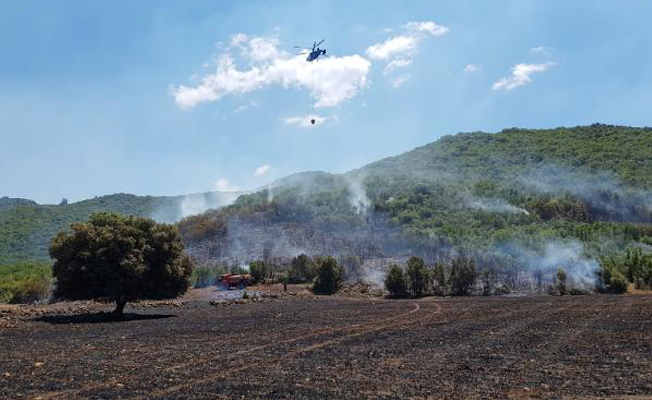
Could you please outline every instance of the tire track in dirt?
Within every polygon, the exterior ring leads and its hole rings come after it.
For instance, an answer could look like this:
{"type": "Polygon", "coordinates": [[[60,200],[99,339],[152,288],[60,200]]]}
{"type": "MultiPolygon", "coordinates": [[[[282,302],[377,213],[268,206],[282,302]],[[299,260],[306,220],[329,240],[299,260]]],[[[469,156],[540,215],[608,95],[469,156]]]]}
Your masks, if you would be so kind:
{"type": "MultiPolygon", "coordinates": [[[[224,356],[213,357],[206,359],[198,359],[188,363],[174,365],[163,370],[168,372],[191,366],[196,367],[205,365],[215,361],[220,361],[227,363],[232,360],[240,358],[245,355],[281,345],[288,344],[312,338],[336,333],[364,329],[360,334],[346,334],[342,336],[338,340],[332,339],[322,346],[315,348],[320,348],[351,336],[357,336],[386,328],[388,322],[391,326],[395,321],[400,320],[418,312],[422,306],[417,302],[413,302],[413,309],[396,316],[384,319],[380,322],[374,321],[335,328],[327,328],[304,335],[264,345],[254,347],[224,356]],[[380,325],[381,329],[373,329],[380,325]]],[[[93,383],[77,388],[46,393],[35,396],[33,400],[52,400],[61,398],[66,399],[76,396],[83,392],[110,387],[116,385],[117,379],[110,379],[109,382],[93,383]]],[[[212,376],[197,380],[187,381],[182,384],[170,387],[164,393],[171,393],[196,384],[216,378],[212,376]]],[[[234,373],[250,368],[253,363],[249,361],[245,364],[228,367],[220,372],[217,377],[234,373]]],[[[289,353],[285,356],[271,360],[261,360],[255,363],[256,366],[267,364],[274,364],[294,353],[289,353]]],[[[441,313],[441,307],[434,302],[437,313],[441,313]]],[[[145,398],[150,396],[138,396],[130,398],[137,399],[145,398]]]]}
{"type": "MultiPolygon", "coordinates": [[[[354,332],[346,334],[330,339],[306,346],[300,347],[279,357],[274,357],[273,360],[261,360],[249,361],[245,364],[228,368],[216,374],[212,374],[207,376],[163,389],[148,396],[133,397],[132,399],[140,399],[165,396],[180,390],[210,382],[253,367],[259,368],[265,365],[274,365],[288,358],[307,353],[356,337],[396,327],[402,328],[406,325],[422,321],[435,315],[440,315],[442,311],[441,307],[437,302],[426,302],[433,305],[436,311],[427,314],[418,318],[405,321],[403,319],[417,313],[421,308],[421,303],[427,303],[425,302],[413,302],[414,308],[407,312],[397,316],[386,319],[380,322],[365,324],[359,324],[343,329],[336,329],[332,331],[354,330],[354,332]]],[[[305,335],[308,336],[318,336],[316,335],[305,335]]]]}

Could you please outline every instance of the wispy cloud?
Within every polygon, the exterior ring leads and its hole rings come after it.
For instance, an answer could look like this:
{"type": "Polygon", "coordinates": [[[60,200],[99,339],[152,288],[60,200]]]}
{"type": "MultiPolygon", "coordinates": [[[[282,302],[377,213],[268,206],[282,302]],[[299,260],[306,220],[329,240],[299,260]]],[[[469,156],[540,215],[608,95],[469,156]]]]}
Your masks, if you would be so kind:
{"type": "Polygon", "coordinates": [[[550,56],[552,53],[552,48],[544,46],[538,46],[536,47],[532,47],[529,51],[530,54],[535,55],[550,56]]]}
{"type": "Polygon", "coordinates": [[[419,39],[415,36],[396,36],[396,37],[388,39],[384,42],[370,46],[366,51],[367,56],[372,59],[381,60],[387,60],[400,54],[403,54],[411,52],[416,49],[419,39]]]}
{"type": "Polygon", "coordinates": [[[271,168],[270,165],[266,164],[264,164],[256,169],[254,172],[254,176],[262,176],[268,173],[271,168]]]}
{"type": "Polygon", "coordinates": [[[523,86],[531,82],[531,75],[535,73],[545,71],[556,64],[552,62],[548,62],[543,64],[529,64],[523,63],[512,66],[511,75],[500,79],[493,84],[492,90],[511,90],[521,86],[523,86]]]}
{"type": "Polygon", "coordinates": [[[411,79],[411,78],[410,74],[404,74],[402,75],[397,77],[393,79],[391,83],[392,87],[397,88],[398,88],[411,79]]]}
{"type": "Polygon", "coordinates": [[[240,113],[247,110],[248,109],[252,108],[257,107],[261,104],[260,103],[256,101],[250,101],[249,103],[238,107],[234,110],[234,113],[240,113]]]}
{"type": "Polygon", "coordinates": [[[331,127],[337,125],[339,122],[339,115],[328,116],[310,115],[305,116],[301,116],[282,118],[281,122],[285,125],[311,129],[321,126],[326,126],[331,127]],[[314,124],[310,121],[315,120],[314,124]]]}
{"type": "Polygon", "coordinates": [[[398,69],[405,68],[411,65],[413,60],[409,59],[395,59],[386,65],[383,71],[383,74],[386,75],[390,74],[394,71],[398,69]]]}
{"type": "Polygon", "coordinates": [[[348,99],[355,97],[366,85],[371,63],[366,59],[358,55],[326,58],[316,63],[307,63],[304,56],[291,54],[281,49],[277,37],[253,37],[243,34],[236,34],[231,37],[230,44],[221,54],[216,55],[215,71],[199,78],[199,83],[193,86],[171,85],[169,89],[179,107],[184,109],[191,108],[201,103],[219,100],[229,95],[242,95],[275,84],[285,87],[300,87],[312,90],[314,84],[315,107],[334,107],[348,99]],[[246,65],[243,69],[237,65],[238,58],[244,61],[246,65]]]}
{"type": "Polygon", "coordinates": [[[213,186],[214,190],[221,192],[235,192],[240,191],[243,189],[241,187],[235,186],[230,185],[227,179],[221,178],[215,182],[213,186]]]}
{"type": "Polygon", "coordinates": [[[467,64],[463,70],[463,72],[466,74],[471,74],[479,71],[480,70],[480,66],[475,64],[467,64]]]}
{"type": "MultiPolygon", "coordinates": [[[[383,75],[390,75],[397,70],[404,69],[412,64],[413,59],[418,52],[418,47],[420,42],[429,37],[445,35],[449,30],[447,27],[439,25],[432,21],[425,21],[423,22],[409,22],[402,27],[401,33],[393,36],[381,42],[368,47],[366,51],[366,56],[373,60],[384,61],[388,62],[383,70],[383,75]]],[[[402,74],[401,76],[390,78],[391,85],[396,88],[409,79],[409,74],[402,74]]],[[[393,30],[386,30],[387,33],[393,33],[393,30]]]]}

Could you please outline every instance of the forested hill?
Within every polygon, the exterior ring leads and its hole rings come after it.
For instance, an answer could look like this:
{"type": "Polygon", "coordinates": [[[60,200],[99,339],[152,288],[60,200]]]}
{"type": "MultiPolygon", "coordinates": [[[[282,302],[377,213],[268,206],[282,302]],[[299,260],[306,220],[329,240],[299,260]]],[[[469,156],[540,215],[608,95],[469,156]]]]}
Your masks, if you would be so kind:
{"type": "Polygon", "coordinates": [[[72,203],[63,202],[58,205],[41,205],[31,200],[5,197],[0,198],[0,265],[17,261],[48,259],[48,247],[52,236],[57,232],[68,227],[73,222],[86,220],[91,213],[101,211],[109,211],[133,215],[153,217],[160,221],[169,222],[177,221],[184,216],[227,204],[233,201],[240,193],[230,193],[210,192],[183,196],[139,196],[128,194],[115,194],[72,203]]]}
{"type": "Polygon", "coordinates": [[[563,169],[584,175],[588,178],[602,179],[606,173],[613,173],[613,178],[625,185],[648,190],[652,189],[652,128],[638,128],[596,124],[588,126],[550,129],[507,129],[495,134],[476,132],[446,136],[437,141],[398,156],[386,158],[368,165],[353,173],[364,173],[386,177],[393,176],[426,177],[460,177],[498,179],[519,177],[527,169],[543,167],[563,169]]]}
{"type": "MultiPolygon", "coordinates": [[[[381,257],[420,252],[430,248],[473,250],[518,243],[536,250],[552,240],[579,240],[594,252],[615,251],[633,243],[652,244],[652,156],[652,129],[597,125],[543,130],[509,129],[493,134],[477,132],[443,137],[435,142],[400,155],[380,160],[345,174],[303,173],[286,177],[272,184],[269,189],[238,197],[234,204],[219,210],[199,214],[180,223],[182,234],[191,253],[202,262],[223,262],[250,259],[260,256],[266,243],[274,243],[276,256],[286,256],[302,251],[310,253],[363,253],[381,257]]],[[[118,194],[70,204],[56,205],[39,205],[27,200],[0,199],[0,264],[25,259],[47,257],[47,246],[52,235],[73,221],[86,219],[92,211],[114,211],[128,214],[152,216],[162,221],[173,221],[184,215],[199,213],[203,209],[228,203],[235,195],[212,197],[146,197],[118,194]]]]}
{"type": "Polygon", "coordinates": [[[344,174],[302,173],[282,179],[267,190],[241,197],[230,207],[191,218],[181,223],[182,233],[195,257],[205,260],[239,260],[260,256],[266,243],[274,243],[277,255],[284,256],[301,251],[317,253],[368,254],[380,257],[432,252],[432,248],[471,252],[476,250],[516,245],[539,251],[553,240],[580,240],[592,251],[601,254],[624,248],[632,243],[650,243],[652,216],[652,129],[597,125],[543,130],[508,129],[498,133],[466,133],[443,137],[435,142],[403,154],[378,161],[344,174]]]}

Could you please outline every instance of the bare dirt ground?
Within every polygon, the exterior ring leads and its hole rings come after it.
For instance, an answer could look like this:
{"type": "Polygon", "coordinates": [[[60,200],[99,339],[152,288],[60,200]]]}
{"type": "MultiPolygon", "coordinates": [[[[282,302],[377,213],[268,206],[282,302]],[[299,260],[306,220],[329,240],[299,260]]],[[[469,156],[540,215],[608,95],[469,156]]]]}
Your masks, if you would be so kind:
{"type": "Polygon", "coordinates": [[[95,307],[34,315],[25,312],[0,329],[0,398],[65,399],[470,399],[652,399],[652,295],[594,296],[566,297],[429,298],[420,300],[383,300],[363,298],[288,296],[280,300],[216,307],[203,300],[188,300],[180,305],[164,304],[145,308],[128,308],[126,321],[110,322],[95,307]]]}

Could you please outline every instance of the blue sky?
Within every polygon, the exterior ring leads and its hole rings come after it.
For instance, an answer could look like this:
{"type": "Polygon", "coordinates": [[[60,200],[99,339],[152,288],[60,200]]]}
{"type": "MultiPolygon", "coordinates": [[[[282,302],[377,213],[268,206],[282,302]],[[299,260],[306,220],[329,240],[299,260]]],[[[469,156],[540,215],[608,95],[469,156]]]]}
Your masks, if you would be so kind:
{"type": "Polygon", "coordinates": [[[73,201],[116,192],[157,195],[174,195],[218,189],[254,188],[291,173],[309,170],[341,172],[429,143],[444,135],[477,130],[494,132],[504,128],[572,126],[597,122],[639,126],[649,125],[652,108],[652,2],[643,0],[439,1],[381,2],[323,1],[111,1],[1,1],[0,13],[0,196],[32,198],[40,202],[55,203],[65,196],[73,201]],[[323,37],[329,57],[313,66],[296,62],[294,45],[306,46],[323,37]],[[319,122],[314,126],[302,127],[313,113],[319,122]],[[317,107],[312,109],[311,94],[315,95],[317,107]],[[317,76],[314,89],[310,74],[317,76]],[[224,59],[233,63],[225,69],[224,59]]]}

